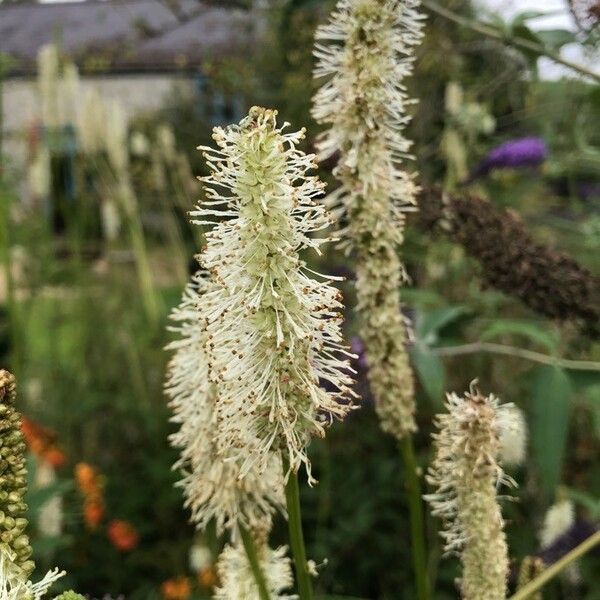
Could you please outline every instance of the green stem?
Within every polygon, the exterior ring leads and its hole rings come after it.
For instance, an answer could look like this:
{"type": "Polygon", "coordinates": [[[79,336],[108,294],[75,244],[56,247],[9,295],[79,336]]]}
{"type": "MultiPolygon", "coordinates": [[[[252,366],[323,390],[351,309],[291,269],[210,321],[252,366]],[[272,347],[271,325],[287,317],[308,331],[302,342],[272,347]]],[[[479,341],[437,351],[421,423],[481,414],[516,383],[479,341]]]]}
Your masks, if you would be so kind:
{"type": "Polygon", "coordinates": [[[239,529],[245,551],[253,573],[255,581],[257,585],[260,599],[263,600],[270,600],[270,597],[265,578],[259,562],[258,556],[253,538],[250,532],[244,528],[240,523],[239,525],[239,529]]]}
{"type": "Polygon", "coordinates": [[[482,352],[516,357],[521,358],[542,364],[573,370],[600,371],[600,362],[594,361],[573,360],[547,355],[537,352],[517,347],[489,342],[482,342],[481,341],[455,346],[447,346],[436,348],[432,352],[438,356],[456,356],[482,352]]]}
{"type": "MultiPolygon", "coordinates": [[[[288,523],[290,542],[294,561],[300,600],[312,600],[313,594],[311,576],[309,572],[302,527],[299,491],[298,476],[297,472],[291,471],[288,478],[285,488],[286,501],[288,516],[288,523]]],[[[286,464],[283,468],[287,468],[286,464]]]]}
{"type": "Polygon", "coordinates": [[[570,564],[582,556],[600,543],[600,531],[598,531],[588,538],[556,562],[546,569],[537,577],[531,581],[514,594],[509,600],[525,600],[540,589],[554,577],[570,564]]]}
{"type": "Polygon", "coordinates": [[[508,45],[525,50],[532,51],[540,55],[544,56],[585,76],[593,79],[597,82],[600,82],[600,74],[594,72],[578,64],[572,62],[561,57],[558,53],[551,50],[536,42],[523,38],[515,36],[507,36],[492,26],[487,25],[480,23],[458,14],[446,8],[431,0],[422,0],[422,4],[431,11],[445,18],[471,30],[490,38],[495,39],[508,45]]]}
{"type": "Polygon", "coordinates": [[[410,515],[413,567],[416,583],[418,600],[429,600],[429,584],[427,572],[427,562],[424,535],[424,521],[422,503],[422,497],[419,473],[414,453],[412,436],[405,436],[400,444],[405,470],[410,515]]]}

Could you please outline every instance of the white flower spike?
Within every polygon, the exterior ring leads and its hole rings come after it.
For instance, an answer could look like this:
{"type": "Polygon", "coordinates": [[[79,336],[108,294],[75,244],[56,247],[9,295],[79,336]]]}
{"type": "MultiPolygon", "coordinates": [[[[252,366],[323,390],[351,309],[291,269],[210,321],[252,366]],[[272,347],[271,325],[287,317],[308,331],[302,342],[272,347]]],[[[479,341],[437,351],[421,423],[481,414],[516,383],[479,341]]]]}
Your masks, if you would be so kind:
{"type": "Polygon", "coordinates": [[[175,353],[169,366],[165,393],[171,398],[170,406],[175,414],[171,420],[179,425],[179,430],[170,437],[173,447],[181,449],[181,456],[175,467],[183,471],[183,480],[179,483],[183,488],[187,506],[192,510],[192,519],[199,529],[204,529],[213,518],[220,534],[225,528],[234,529],[239,523],[255,532],[269,529],[274,508],[284,509],[282,463],[276,456],[271,457],[267,470],[262,474],[255,468],[249,470],[244,478],[240,478],[240,466],[235,460],[231,460],[228,452],[219,452],[216,446],[217,426],[215,406],[217,399],[217,388],[209,379],[208,370],[207,337],[202,309],[206,292],[212,287],[204,272],[194,276],[186,289],[181,303],[172,313],[171,318],[176,324],[172,329],[181,337],[169,346],[175,353]]]}
{"type": "Polygon", "coordinates": [[[427,476],[427,481],[436,488],[436,492],[425,496],[432,508],[432,513],[442,518],[444,526],[445,551],[460,555],[463,566],[461,588],[463,600],[505,600],[509,565],[503,518],[498,501],[497,490],[500,485],[516,485],[504,473],[498,462],[500,447],[500,423],[503,413],[512,405],[501,405],[495,396],[484,396],[473,388],[462,397],[449,393],[446,403],[448,413],[437,416],[436,423],[440,433],[434,434],[436,454],[427,476]]]}
{"type": "Polygon", "coordinates": [[[297,149],[305,130],[286,134],[276,121],[276,111],[254,107],[239,125],[215,129],[213,136],[218,148],[202,147],[212,174],[202,179],[206,187],[206,199],[192,214],[197,223],[210,225],[206,247],[200,256],[201,265],[210,272],[214,286],[206,295],[205,320],[210,352],[209,378],[219,388],[215,408],[221,449],[226,449],[241,466],[242,478],[256,466],[264,472],[275,453],[282,452],[294,471],[304,462],[311,480],[306,448],[311,436],[322,436],[334,419],[341,419],[352,409],[351,370],[341,332],[341,293],[329,283],[329,278],[312,271],[299,254],[308,247],[317,251],[327,239],[310,236],[331,224],[325,208],[314,199],[322,194],[323,184],[308,172],[315,167],[314,157],[297,149]]]}
{"type": "Polygon", "coordinates": [[[423,16],[418,12],[419,0],[340,0],[328,23],[317,30],[315,54],[318,61],[314,76],[326,80],[314,98],[313,116],[318,122],[329,126],[318,142],[319,160],[340,154],[334,173],[341,185],[327,200],[345,226],[340,231],[343,248],[356,254],[356,285],[359,311],[362,315],[361,335],[365,343],[370,383],[383,429],[400,439],[415,430],[414,383],[405,348],[407,338],[406,325],[402,315],[399,288],[408,278],[396,251],[403,240],[405,213],[415,208],[417,189],[413,176],[401,168],[411,144],[402,133],[409,120],[406,110],[411,103],[404,86],[405,79],[412,73],[414,47],[420,42],[423,16]]]}

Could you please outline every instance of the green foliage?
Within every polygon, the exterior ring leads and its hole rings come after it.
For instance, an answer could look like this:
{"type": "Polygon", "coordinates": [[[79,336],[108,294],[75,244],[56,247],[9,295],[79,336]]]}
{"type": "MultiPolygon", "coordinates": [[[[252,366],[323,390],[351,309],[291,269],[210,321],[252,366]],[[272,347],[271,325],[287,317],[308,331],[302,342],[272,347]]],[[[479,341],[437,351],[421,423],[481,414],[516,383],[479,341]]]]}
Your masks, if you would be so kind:
{"type": "Polygon", "coordinates": [[[553,494],[560,480],[563,466],[569,426],[570,404],[572,389],[568,376],[565,371],[554,367],[540,367],[533,371],[530,392],[530,411],[531,445],[533,457],[539,470],[540,481],[543,492],[549,497],[553,494]]]}

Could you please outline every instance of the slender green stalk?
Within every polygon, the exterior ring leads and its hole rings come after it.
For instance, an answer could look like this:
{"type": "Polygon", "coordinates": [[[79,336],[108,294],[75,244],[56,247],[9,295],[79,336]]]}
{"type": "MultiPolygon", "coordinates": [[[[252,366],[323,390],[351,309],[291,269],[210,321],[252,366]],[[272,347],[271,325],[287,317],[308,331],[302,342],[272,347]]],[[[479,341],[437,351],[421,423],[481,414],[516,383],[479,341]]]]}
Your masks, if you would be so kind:
{"type": "Polygon", "coordinates": [[[525,600],[541,588],[570,564],[592,549],[600,543],[600,531],[597,531],[555,563],[546,569],[537,577],[531,581],[515,593],[509,600],[525,600]]]}
{"type": "Polygon", "coordinates": [[[302,527],[300,502],[299,493],[298,474],[292,470],[289,475],[285,490],[286,500],[288,515],[288,523],[290,542],[294,561],[300,600],[312,600],[313,594],[311,576],[309,572],[302,527]]]}
{"type": "Polygon", "coordinates": [[[516,36],[509,36],[505,35],[500,31],[493,27],[473,20],[458,14],[446,8],[431,0],[422,0],[422,4],[431,11],[445,18],[485,36],[495,39],[506,44],[506,45],[535,52],[552,60],[600,83],[600,74],[594,72],[581,65],[572,62],[563,58],[556,52],[552,51],[540,44],[530,40],[516,36]]]}
{"type": "Polygon", "coordinates": [[[260,565],[254,541],[250,532],[241,525],[239,525],[239,529],[242,540],[258,589],[259,595],[261,600],[270,600],[270,596],[268,590],[265,578],[260,565]]]}
{"type": "Polygon", "coordinates": [[[539,363],[573,370],[600,371],[600,362],[596,361],[574,360],[546,355],[538,352],[516,347],[500,344],[488,342],[475,342],[456,346],[447,346],[434,349],[434,353],[439,356],[456,356],[475,353],[482,352],[512,356],[539,363]]]}
{"type": "Polygon", "coordinates": [[[412,549],[413,567],[417,589],[417,600],[426,600],[430,598],[424,531],[424,521],[420,478],[414,452],[412,436],[408,435],[402,439],[400,446],[405,469],[410,518],[412,549]]]}

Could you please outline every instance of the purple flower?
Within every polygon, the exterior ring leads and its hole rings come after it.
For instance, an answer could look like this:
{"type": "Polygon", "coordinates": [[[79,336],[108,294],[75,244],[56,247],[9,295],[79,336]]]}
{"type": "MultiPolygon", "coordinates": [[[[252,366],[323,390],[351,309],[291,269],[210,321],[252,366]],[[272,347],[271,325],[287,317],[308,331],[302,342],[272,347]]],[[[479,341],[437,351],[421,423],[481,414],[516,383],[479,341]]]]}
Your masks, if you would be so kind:
{"type": "Polygon", "coordinates": [[[351,351],[359,357],[356,360],[357,366],[361,369],[367,370],[367,361],[366,357],[364,344],[361,338],[357,336],[351,337],[351,351]]]}
{"type": "Polygon", "coordinates": [[[511,168],[529,168],[539,166],[546,158],[548,154],[548,150],[546,145],[542,139],[531,136],[508,141],[496,147],[489,151],[486,157],[474,170],[469,179],[471,181],[479,177],[487,174],[494,169],[511,168]]]}

